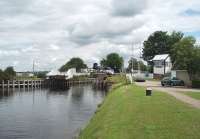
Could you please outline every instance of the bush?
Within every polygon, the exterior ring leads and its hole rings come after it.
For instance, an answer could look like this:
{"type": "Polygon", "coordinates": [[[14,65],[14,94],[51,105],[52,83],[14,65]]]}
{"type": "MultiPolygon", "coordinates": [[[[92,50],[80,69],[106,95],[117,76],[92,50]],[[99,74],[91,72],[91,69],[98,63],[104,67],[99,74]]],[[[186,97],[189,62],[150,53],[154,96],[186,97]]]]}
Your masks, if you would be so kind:
{"type": "Polygon", "coordinates": [[[34,74],[37,78],[42,78],[42,79],[46,78],[46,74],[49,72],[46,71],[41,71],[43,72],[38,72],[34,74]]]}
{"type": "Polygon", "coordinates": [[[84,81],[88,79],[88,76],[86,75],[82,75],[80,76],[75,76],[74,75],[73,80],[78,81],[84,81]]]}
{"type": "Polygon", "coordinates": [[[192,87],[195,88],[200,88],[200,80],[193,80],[192,83],[192,87]]]}
{"type": "Polygon", "coordinates": [[[126,77],[126,76],[122,74],[123,75],[114,75],[110,77],[109,77],[106,79],[108,82],[112,82],[114,84],[122,83],[123,84],[130,84],[130,82],[126,77]]]}
{"type": "Polygon", "coordinates": [[[97,78],[98,74],[94,72],[92,73],[90,73],[90,78],[97,78]]]}

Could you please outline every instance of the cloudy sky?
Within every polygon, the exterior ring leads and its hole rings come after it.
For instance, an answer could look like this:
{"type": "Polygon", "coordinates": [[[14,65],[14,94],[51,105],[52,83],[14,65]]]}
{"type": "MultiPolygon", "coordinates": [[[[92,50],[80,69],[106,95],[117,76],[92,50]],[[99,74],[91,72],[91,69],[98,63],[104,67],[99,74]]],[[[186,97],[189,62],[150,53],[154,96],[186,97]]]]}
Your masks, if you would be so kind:
{"type": "Polygon", "coordinates": [[[184,32],[187,35],[194,35],[199,42],[200,38],[200,0],[144,0],[0,0],[0,68],[4,68],[9,65],[14,66],[17,71],[24,71],[32,69],[32,61],[36,60],[36,70],[51,70],[59,67],[72,57],[80,57],[84,59],[89,66],[91,66],[93,62],[97,62],[107,54],[111,52],[118,52],[127,60],[131,54],[131,43],[134,43],[134,55],[138,58],[142,46],[142,42],[153,32],[157,30],[171,31],[175,30],[184,32]]]}

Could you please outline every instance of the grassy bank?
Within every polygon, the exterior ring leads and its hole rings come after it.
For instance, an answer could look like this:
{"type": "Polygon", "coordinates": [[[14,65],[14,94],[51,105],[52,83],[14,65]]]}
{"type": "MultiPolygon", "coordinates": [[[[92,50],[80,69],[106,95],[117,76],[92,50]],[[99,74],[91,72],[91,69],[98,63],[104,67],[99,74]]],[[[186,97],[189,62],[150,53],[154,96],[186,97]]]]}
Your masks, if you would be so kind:
{"type": "Polygon", "coordinates": [[[144,88],[133,85],[126,86],[124,85],[112,90],[106,98],[103,104],[97,111],[97,112],[91,120],[87,127],[82,131],[80,135],[80,139],[144,139],[172,139],[170,138],[179,139],[196,139],[200,138],[200,110],[191,107],[162,92],[154,92],[153,97],[146,97],[144,88]]]}
{"type": "Polygon", "coordinates": [[[200,92],[184,92],[184,94],[196,99],[200,100],[200,92]]]}
{"type": "Polygon", "coordinates": [[[109,77],[106,79],[108,82],[112,82],[113,83],[112,88],[113,89],[115,89],[124,85],[130,84],[130,83],[129,79],[128,81],[125,75],[121,74],[122,75],[117,75],[109,77]]]}

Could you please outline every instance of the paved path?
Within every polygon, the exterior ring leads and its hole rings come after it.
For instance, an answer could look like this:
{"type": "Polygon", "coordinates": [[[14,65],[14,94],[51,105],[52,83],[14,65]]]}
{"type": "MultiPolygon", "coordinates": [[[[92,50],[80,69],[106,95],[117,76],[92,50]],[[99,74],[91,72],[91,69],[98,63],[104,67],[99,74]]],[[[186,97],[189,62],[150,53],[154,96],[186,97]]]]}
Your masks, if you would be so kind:
{"type": "Polygon", "coordinates": [[[165,92],[170,95],[181,101],[191,105],[192,106],[196,108],[200,109],[200,100],[195,99],[183,94],[183,93],[180,92],[188,92],[192,91],[193,92],[200,92],[200,90],[196,89],[181,88],[177,87],[162,87],[160,84],[160,82],[152,81],[147,81],[143,83],[136,82],[137,85],[146,87],[150,87],[154,90],[156,90],[160,91],[165,92]]]}

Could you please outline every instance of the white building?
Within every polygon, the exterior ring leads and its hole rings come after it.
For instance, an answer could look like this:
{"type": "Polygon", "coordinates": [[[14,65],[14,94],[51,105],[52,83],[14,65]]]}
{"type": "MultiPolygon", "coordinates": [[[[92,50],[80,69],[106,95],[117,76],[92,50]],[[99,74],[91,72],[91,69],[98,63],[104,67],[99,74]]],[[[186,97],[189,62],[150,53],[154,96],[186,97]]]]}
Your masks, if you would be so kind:
{"type": "Polygon", "coordinates": [[[16,72],[16,75],[19,77],[33,77],[34,76],[33,72],[16,72]]]}
{"type": "Polygon", "coordinates": [[[153,71],[155,79],[157,77],[161,77],[167,73],[170,73],[171,71],[172,65],[171,60],[169,54],[164,54],[160,55],[156,55],[152,60],[154,64],[154,66],[153,71]]]}
{"type": "Polygon", "coordinates": [[[46,76],[47,76],[47,79],[52,76],[65,76],[65,79],[69,79],[74,77],[75,76],[76,76],[90,75],[90,74],[88,71],[87,73],[85,69],[85,72],[77,73],[75,68],[72,68],[70,69],[66,72],[61,72],[57,70],[53,70],[49,72],[46,76]]]}

